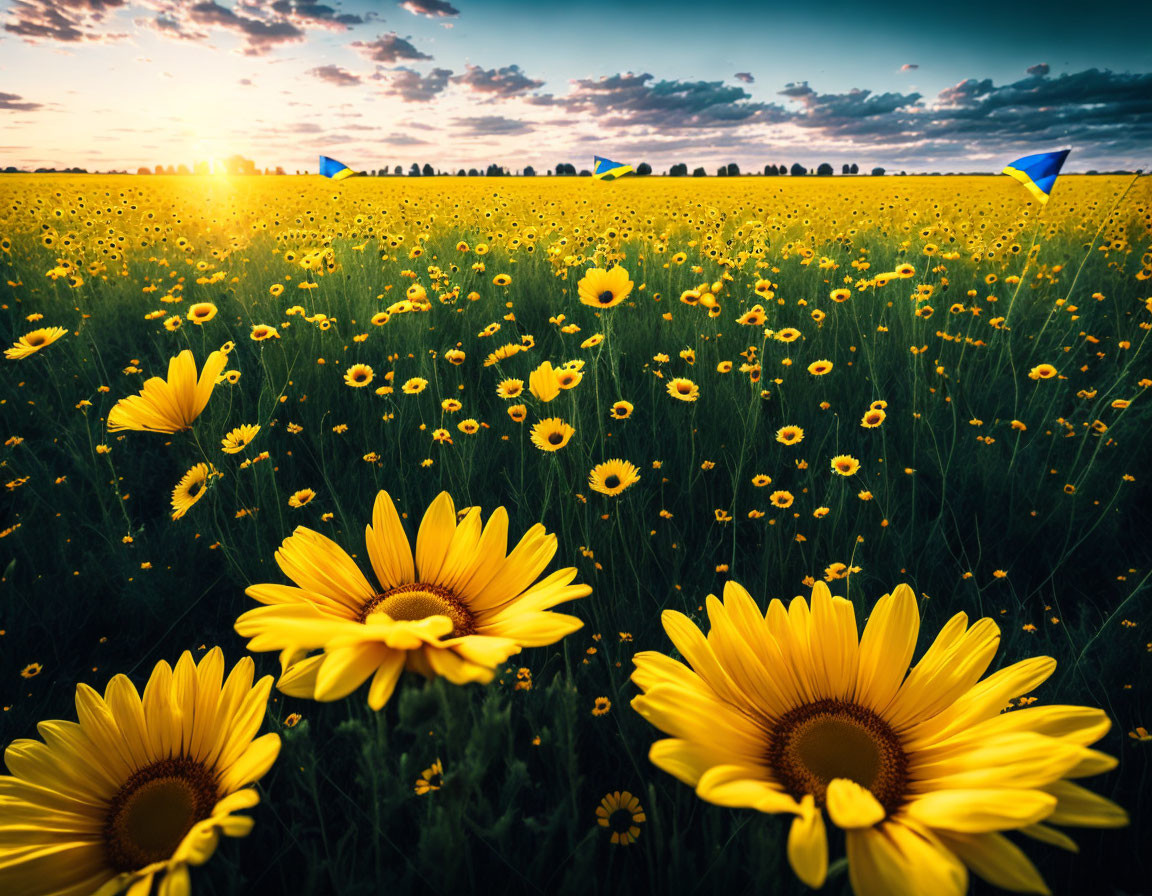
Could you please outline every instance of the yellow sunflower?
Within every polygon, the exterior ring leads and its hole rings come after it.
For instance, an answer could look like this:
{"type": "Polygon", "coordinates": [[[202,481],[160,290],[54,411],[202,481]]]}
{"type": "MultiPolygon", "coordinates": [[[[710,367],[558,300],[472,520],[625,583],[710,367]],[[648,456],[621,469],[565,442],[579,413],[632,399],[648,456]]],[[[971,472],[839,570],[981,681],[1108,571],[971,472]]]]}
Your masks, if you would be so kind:
{"type": "Polygon", "coordinates": [[[638,468],[630,462],[619,459],[612,459],[594,467],[589,475],[589,487],[594,491],[611,496],[618,495],[640,479],[638,468]]]}
{"type": "Polygon", "coordinates": [[[610,410],[609,416],[613,419],[621,420],[629,418],[634,410],[634,406],[629,402],[625,400],[619,400],[614,402],[610,410]]]}
{"type": "Polygon", "coordinates": [[[674,378],[668,382],[666,388],[669,395],[678,400],[686,402],[693,402],[697,400],[699,396],[699,386],[690,380],[685,378],[674,378]]]}
{"type": "Polygon", "coordinates": [[[32,331],[19,338],[10,349],[5,350],[5,357],[10,360],[18,360],[29,356],[48,346],[67,333],[67,329],[60,327],[51,327],[32,331]]]}
{"type": "Polygon", "coordinates": [[[360,388],[368,386],[374,380],[374,370],[367,364],[358,363],[349,367],[344,376],[344,381],[349,387],[360,388]]]}
{"type": "Polygon", "coordinates": [[[265,775],[278,755],[281,740],[274,732],[255,738],[264,716],[272,681],[270,675],[253,684],[254,663],[245,656],[224,680],[224,658],[219,648],[212,648],[197,664],[186,651],[173,669],[166,661],[156,664],[142,698],[127,676],[117,675],[108,684],[103,697],[84,683],[76,687],[78,722],[46,721],[37,726],[44,740],[18,739],[7,748],[4,761],[13,775],[0,777],[0,799],[5,823],[0,826],[0,890],[6,894],[69,893],[149,893],[157,880],[161,894],[189,893],[189,866],[205,863],[214,852],[220,835],[243,837],[251,831],[253,819],[232,813],[258,805],[259,795],[252,785],[265,775]]]}
{"type": "Polygon", "coordinates": [[[584,625],[578,618],[548,611],[557,604],[591,594],[590,586],[571,584],[577,569],[568,567],[536,581],[556,553],[557,539],[537,523],[526,533],[510,554],[506,554],[509,517],[502,506],[496,509],[482,530],[480,507],[470,507],[459,522],[451,497],[444,491],[432,503],[420,524],[414,555],[391,497],[382,490],[376,497],[371,524],[365,531],[367,551],[378,585],[369,582],[349,556],[335,542],[307,528],[298,527],[275,554],[279,567],[298,587],[271,584],[250,586],[245,593],[264,605],[240,616],[235,626],[253,651],[279,650],[283,673],[277,687],[288,695],[327,701],[343,698],[371,678],[367,703],[377,711],[386,704],[404,667],[430,677],[442,676],[456,684],[491,681],[498,666],[525,647],[551,644],[584,625]]]}
{"type": "Polygon", "coordinates": [[[860,469],[860,464],[859,460],[849,455],[839,455],[832,458],[830,463],[831,471],[845,477],[854,475],[860,469]]]}
{"type": "Polygon", "coordinates": [[[611,308],[623,302],[630,293],[634,285],[625,269],[618,265],[608,270],[597,268],[589,269],[578,284],[578,292],[581,303],[598,308],[611,308]]]}
{"type": "Polygon", "coordinates": [[[574,428],[558,417],[542,419],[531,428],[530,439],[533,445],[543,451],[554,452],[564,447],[575,432],[574,428]]]}
{"type": "Polygon", "coordinates": [[[208,302],[200,302],[192,305],[189,309],[187,317],[189,321],[195,324],[200,325],[213,319],[216,315],[218,311],[216,304],[208,302]]]}
{"type": "Polygon", "coordinates": [[[524,383],[522,379],[510,378],[502,381],[497,385],[497,395],[501,398],[506,400],[516,398],[520,396],[524,389],[524,383]]]}
{"type": "Polygon", "coordinates": [[[643,692],[631,705],[672,738],[653,743],[649,758],[713,804],[793,815],[786,851],[794,871],[808,886],[821,887],[829,869],[825,817],[845,832],[850,883],[857,896],[961,896],[968,890],[968,867],[994,885],[1016,891],[1047,892],[1044,882],[1024,853],[1001,833],[1010,830],[1051,843],[1072,844],[1049,823],[1109,828],[1128,821],[1122,808],[1068,780],[1108,771],[1117,761],[1090,748],[1111,726],[1102,710],[1073,706],[1041,706],[1002,712],[1011,699],[1032,691],[1051,675],[1056,661],[1044,656],[1010,665],[981,680],[997,649],[1000,631],[990,618],[971,625],[962,612],[948,622],[916,666],[908,671],[920,629],[915,593],[903,584],[877,602],[860,637],[852,603],[832,596],[823,581],[813,585],[811,604],[798,596],[787,606],[775,599],[763,615],[745,589],[729,581],[722,600],[707,597],[710,631],[706,637],[684,614],[666,610],[663,627],[691,667],[651,650],[636,655],[633,680],[643,692]]]}
{"type": "Polygon", "coordinates": [[[636,841],[640,833],[640,824],[646,822],[646,815],[637,797],[627,791],[617,791],[606,795],[596,809],[597,822],[599,826],[611,829],[610,843],[617,845],[626,846],[636,841]]]}
{"type": "Polygon", "coordinates": [[[170,360],[167,379],[153,377],[147,380],[139,394],[122,399],[113,407],[108,416],[108,431],[130,430],[171,433],[189,429],[206,405],[216,383],[216,379],[227,363],[227,354],[215,350],[206,360],[198,380],[193,353],[186,349],[170,360]]]}
{"type": "Polygon", "coordinates": [[[244,424],[231,430],[222,440],[222,452],[230,454],[238,453],[250,444],[260,430],[260,425],[244,424]]]}
{"type": "Polygon", "coordinates": [[[192,506],[200,500],[207,490],[208,481],[211,476],[216,474],[215,468],[205,463],[200,463],[188,470],[174,489],[172,494],[171,503],[173,508],[172,519],[176,520],[182,518],[192,506]]]}

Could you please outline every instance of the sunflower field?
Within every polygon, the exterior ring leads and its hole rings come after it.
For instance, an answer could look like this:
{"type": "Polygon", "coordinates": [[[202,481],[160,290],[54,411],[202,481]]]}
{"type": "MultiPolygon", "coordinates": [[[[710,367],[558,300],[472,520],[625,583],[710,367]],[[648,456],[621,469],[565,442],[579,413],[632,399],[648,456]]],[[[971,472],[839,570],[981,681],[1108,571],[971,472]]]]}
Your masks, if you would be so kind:
{"type": "Polygon", "coordinates": [[[0,894],[22,894],[739,893],[911,894],[1148,892],[1152,755],[1152,438],[1152,178],[1064,176],[1044,207],[1008,177],[507,179],[5,175],[0,182],[0,657],[0,894]]]}

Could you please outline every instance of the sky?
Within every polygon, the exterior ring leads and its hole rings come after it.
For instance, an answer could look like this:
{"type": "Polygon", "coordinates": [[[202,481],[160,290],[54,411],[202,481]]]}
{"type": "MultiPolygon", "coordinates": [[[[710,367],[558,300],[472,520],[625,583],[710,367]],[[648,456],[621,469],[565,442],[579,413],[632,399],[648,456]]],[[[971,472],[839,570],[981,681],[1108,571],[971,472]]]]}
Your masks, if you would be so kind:
{"type": "Polygon", "coordinates": [[[907,0],[805,4],[716,0],[535,2],[495,0],[0,0],[0,166],[125,169],[245,156],[261,167],[315,171],[321,152],[360,170],[428,163],[443,171],[499,164],[514,171],[531,164],[540,174],[563,161],[590,169],[593,154],[661,171],[678,162],[714,170],[733,161],[746,173],[771,164],[845,164],[911,171],[996,171],[1020,155],[1071,147],[1066,170],[1152,168],[1152,41],[1147,40],[1145,0],[1114,0],[1103,13],[1055,0],[1041,5],[984,0],[947,4],[944,13],[907,0]]]}

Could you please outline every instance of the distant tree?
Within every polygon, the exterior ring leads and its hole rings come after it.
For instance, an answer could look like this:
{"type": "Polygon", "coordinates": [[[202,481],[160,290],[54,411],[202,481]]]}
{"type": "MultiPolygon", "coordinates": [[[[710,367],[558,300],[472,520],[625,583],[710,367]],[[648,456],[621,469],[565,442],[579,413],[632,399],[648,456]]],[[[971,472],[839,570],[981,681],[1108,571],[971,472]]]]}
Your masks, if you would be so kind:
{"type": "Polygon", "coordinates": [[[764,176],[778,176],[780,172],[775,164],[765,165],[764,172],[764,176]]]}
{"type": "Polygon", "coordinates": [[[194,162],[193,173],[197,175],[206,175],[210,174],[210,163],[205,160],[194,162]]]}
{"type": "Polygon", "coordinates": [[[885,169],[882,167],[874,167],[871,171],[871,176],[883,176],[885,173],[885,169]]]}
{"type": "Polygon", "coordinates": [[[817,173],[818,176],[833,176],[834,171],[831,165],[827,163],[822,163],[818,166],[817,173]]]}
{"type": "Polygon", "coordinates": [[[692,177],[706,177],[706,172],[703,167],[698,167],[693,170],[692,177]]]}
{"type": "Polygon", "coordinates": [[[583,169],[579,172],[579,176],[584,177],[590,177],[592,173],[591,170],[583,169]]]}
{"type": "Polygon", "coordinates": [[[472,177],[480,176],[478,170],[474,168],[470,168],[467,173],[467,176],[472,177]]]}
{"type": "Polygon", "coordinates": [[[159,175],[164,174],[164,165],[156,165],[154,168],[154,173],[159,175]]]}
{"type": "Polygon", "coordinates": [[[852,163],[849,170],[850,174],[854,175],[859,173],[859,168],[856,163],[852,163]]]}
{"type": "Polygon", "coordinates": [[[533,167],[529,165],[523,169],[523,176],[530,177],[536,175],[536,171],[533,167]]]}
{"type": "Polygon", "coordinates": [[[807,169],[799,163],[794,163],[790,169],[790,176],[803,176],[807,174],[807,169]]]}
{"type": "Polygon", "coordinates": [[[425,163],[421,171],[422,176],[434,176],[436,172],[429,163],[425,163]]]}
{"type": "Polygon", "coordinates": [[[721,165],[717,170],[716,175],[722,177],[727,176],[727,166],[721,165]]]}
{"type": "Polygon", "coordinates": [[[740,175],[740,170],[738,164],[734,162],[727,165],[727,176],[734,177],[740,175]]]}
{"type": "Polygon", "coordinates": [[[460,177],[464,177],[467,176],[467,172],[463,169],[459,169],[457,172],[456,176],[460,177]]]}
{"type": "Polygon", "coordinates": [[[411,165],[408,172],[408,177],[414,177],[421,176],[421,170],[419,164],[414,162],[411,165]]]}
{"type": "Polygon", "coordinates": [[[651,175],[652,169],[650,165],[645,162],[641,162],[637,167],[635,173],[639,176],[646,176],[651,175]]]}
{"type": "Polygon", "coordinates": [[[669,176],[678,177],[687,176],[688,172],[687,164],[683,163],[678,163],[673,165],[672,165],[669,171],[669,176]]]}
{"type": "Polygon", "coordinates": [[[901,170],[900,175],[902,176],[906,176],[906,172],[905,170],[901,170]]]}
{"type": "Polygon", "coordinates": [[[137,174],[140,175],[152,174],[152,170],[146,166],[142,166],[137,169],[137,174]]]}
{"type": "Polygon", "coordinates": [[[396,165],[393,170],[393,176],[399,176],[403,175],[403,169],[401,165],[396,165]]]}
{"type": "Polygon", "coordinates": [[[850,166],[847,162],[842,165],[842,174],[847,176],[850,172],[850,166]]]}
{"type": "MultiPolygon", "coordinates": [[[[176,173],[180,175],[189,175],[190,172],[187,166],[183,164],[177,165],[176,173]]],[[[283,173],[282,169],[278,169],[279,173],[283,173]]]]}
{"type": "Polygon", "coordinates": [[[501,166],[491,163],[486,170],[486,176],[490,177],[497,176],[503,176],[507,173],[501,166]]]}

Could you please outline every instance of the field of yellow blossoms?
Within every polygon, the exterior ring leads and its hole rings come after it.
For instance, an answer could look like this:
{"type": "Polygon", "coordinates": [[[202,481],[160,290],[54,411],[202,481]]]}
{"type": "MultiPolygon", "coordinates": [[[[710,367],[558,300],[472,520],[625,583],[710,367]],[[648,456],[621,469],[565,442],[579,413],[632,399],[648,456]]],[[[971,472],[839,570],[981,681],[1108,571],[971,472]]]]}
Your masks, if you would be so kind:
{"type": "Polygon", "coordinates": [[[0,894],[35,894],[740,893],[930,894],[1147,892],[1152,729],[1152,478],[1152,178],[1063,176],[1045,208],[1008,177],[592,179],[12,176],[0,178],[0,570],[0,894]]]}

